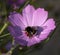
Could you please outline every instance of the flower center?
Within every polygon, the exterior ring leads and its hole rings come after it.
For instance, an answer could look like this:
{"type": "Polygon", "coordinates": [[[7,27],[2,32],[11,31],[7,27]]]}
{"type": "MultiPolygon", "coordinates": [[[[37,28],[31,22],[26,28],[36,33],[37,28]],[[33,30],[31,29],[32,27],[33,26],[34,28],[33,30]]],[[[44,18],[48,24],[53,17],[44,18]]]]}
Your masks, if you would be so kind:
{"type": "Polygon", "coordinates": [[[34,27],[31,27],[29,26],[25,28],[25,29],[27,36],[32,37],[34,35],[39,35],[41,32],[42,30],[43,32],[43,28],[38,26],[34,27]]]}

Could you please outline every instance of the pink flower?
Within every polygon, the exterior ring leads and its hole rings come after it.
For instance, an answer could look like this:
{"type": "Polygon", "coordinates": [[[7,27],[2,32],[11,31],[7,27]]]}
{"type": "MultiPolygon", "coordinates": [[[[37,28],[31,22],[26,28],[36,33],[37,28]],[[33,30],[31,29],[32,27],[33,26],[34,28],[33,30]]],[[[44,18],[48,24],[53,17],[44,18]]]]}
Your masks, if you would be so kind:
{"type": "Polygon", "coordinates": [[[11,34],[14,38],[16,42],[23,46],[31,46],[35,44],[42,42],[41,41],[46,39],[51,31],[55,29],[56,25],[55,27],[55,20],[54,22],[53,18],[46,19],[48,18],[48,12],[46,11],[42,8],[35,9],[32,5],[28,5],[23,9],[22,14],[16,12],[12,12],[9,17],[8,19],[11,23],[12,25],[9,26],[9,30],[11,34]]]}

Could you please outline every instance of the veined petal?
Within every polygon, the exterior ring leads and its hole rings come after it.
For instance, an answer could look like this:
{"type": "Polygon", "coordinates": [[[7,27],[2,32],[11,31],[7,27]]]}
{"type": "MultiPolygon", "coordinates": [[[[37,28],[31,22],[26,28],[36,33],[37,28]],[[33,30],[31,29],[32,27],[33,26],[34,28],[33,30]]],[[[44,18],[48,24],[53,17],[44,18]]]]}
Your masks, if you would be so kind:
{"type": "Polygon", "coordinates": [[[47,26],[47,30],[48,29],[54,30],[55,28],[55,20],[54,22],[53,18],[49,18],[43,25],[43,26],[47,26]]]}
{"type": "Polygon", "coordinates": [[[46,20],[48,16],[48,12],[46,11],[43,10],[45,9],[38,8],[33,14],[33,25],[36,26],[41,26],[46,20]]]}
{"type": "Polygon", "coordinates": [[[38,39],[35,35],[34,37],[29,39],[28,42],[27,46],[31,46],[40,42],[39,37],[38,39]]]}
{"type": "Polygon", "coordinates": [[[13,37],[18,37],[22,35],[23,34],[21,28],[18,26],[9,26],[8,29],[13,37]]]}
{"type": "Polygon", "coordinates": [[[26,26],[26,25],[23,21],[23,17],[18,13],[12,13],[9,17],[8,19],[11,23],[13,26],[20,26],[23,30],[26,26]]]}
{"type": "Polygon", "coordinates": [[[15,42],[23,46],[27,46],[27,42],[28,43],[26,40],[19,38],[15,38],[15,42]]]}
{"type": "Polygon", "coordinates": [[[33,6],[29,5],[24,9],[23,8],[23,13],[22,11],[25,22],[27,22],[27,25],[30,26],[32,25],[33,13],[35,10],[35,8],[33,6]]]}
{"type": "Polygon", "coordinates": [[[49,29],[50,31],[55,29],[56,25],[55,27],[55,21],[51,18],[47,20],[42,26],[43,26],[47,27],[40,33],[44,34],[42,33],[48,33],[49,29]]]}
{"type": "Polygon", "coordinates": [[[15,37],[15,41],[21,45],[23,46],[27,46],[27,45],[29,38],[30,37],[28,37],[24,34],[18,37],[15,37]]]}
{"type": "Polygon", "coordinates": [[[48,36],[50,32],[49,30],[49,32],[44,34],[40,34],[40,36],[38,38],[40,39],[40,43],[43,39],[44,41],[48,36]]]}

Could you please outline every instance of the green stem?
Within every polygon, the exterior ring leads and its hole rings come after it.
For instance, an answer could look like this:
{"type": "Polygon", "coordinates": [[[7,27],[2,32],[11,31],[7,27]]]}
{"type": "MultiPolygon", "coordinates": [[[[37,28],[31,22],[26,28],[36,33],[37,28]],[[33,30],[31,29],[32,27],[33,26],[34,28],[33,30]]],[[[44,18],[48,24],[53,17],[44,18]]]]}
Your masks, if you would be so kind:
{"type": "Polygon", "coordinates": [[[5,54],[8,55],[10,54],[11,55],[13,50],[19,45],[17,44],[14,48],[13,43],[15,41],[12,41],[12,48],[5,54]]]}
{"type": "Polygon", "coordinates": [[[9,51],[5,54],[8,55],[10,54],[11,55],[14,48],[11,48],[10,51],[9,51]]]}
{"type": "Polygon", "coordinates": [[[0,31],[0,36],[2,33],[8,25],[8,23],[5,23],[0,31]]]}
{"type": "Polygon", "coordinates": [[[50,38],[48,37],[45,41],[44,43],[47,43],[48,42],[50,38]]]}
{"type": "Polygon", "coordinates": [[[3,55],[1,53],[0,51],[0,55],[3,55]]]}
{"type": "Polygon", "coordinates": [[[0,37],[4,37],[10,35],[10,33],[6,33],[8,34],[5,34],[1,36],[0,37]]]}
{"type": "Polygon", "coordinates": [[[29,4],[30,1],[28,0],[27,1],[22,8],[19,8],[18,12],[21,12],[26,5],[29,4]]]}

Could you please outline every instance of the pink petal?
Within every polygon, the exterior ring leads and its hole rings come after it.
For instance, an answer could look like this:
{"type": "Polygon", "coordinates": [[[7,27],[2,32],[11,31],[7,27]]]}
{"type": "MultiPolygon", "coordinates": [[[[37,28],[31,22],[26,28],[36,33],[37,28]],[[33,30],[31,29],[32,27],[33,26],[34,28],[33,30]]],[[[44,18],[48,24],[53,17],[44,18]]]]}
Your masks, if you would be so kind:
{"type": "Polygon", "coordinates": [[[49,29],[50,31],[55,29],[56,25],[55,27],[55,21],[51,18],[52,19],[48,19],[42,26],[46,26],[46,27],[42,32],[42,34],[47,33],[48,33],[49,29]]]}
{"type": "Polygon", "coordinates": [[[9,26],[8,29],[13,37],[18,37],[22,35],[23,34],[21,28],[18,26],[9,26]]]}
{"type": "Polygon", "coordinates": [[[43,10],[45,9],[38,8],[33,14],[33,25],[35,26],[39,26],[45,22],[48,16],[48,12],[46,11],[43,10]]]}
{"type": "Polygon", "coordinates": [[[23,34],[24,35],[22,35],[18,37],[16,35],[15,41],[21,45],[23,46],[27,46],[27,45],[29,38],[28,36],[27,38],[27,36],[23,34]]]}
{"type": "MultiPolygon", "coordinates": [[[[16,32],[16,29],[14,27],[10,26],[9,25],[9,30],[12,36],[14,37],[15,41],[16,42],[23,46],[27,45],[27,43],[29,39],[23,32],[21,36],[21,30],[17,30],[16,32]]],[[[17,27],[17,29],[18,29],[18,28],[17,27]]]]}
{"type": "Polygon", "coordinates": [[[13,14],[13,13],[8,17],[10,18],[8,18],[10,22],[11,22],[13,26],[20,26],[23,30],[26,26],[26,25],[23,21],[23,17],[18,13],[13,14]]]}
{"type": "Polygon", "coordinates": [[[34,37],[29,39],[28,42],[27,46],[31,46],[35,44],[39,43],[39,37],[38,39],[35,35],[34,37]]]}
{"type": "Polygon", "coordinates": [[[50,32],[49,30],[49,32],[44,34],[41,34],[38,36],[33,37],[35,38],[29,39],[27,46],[31,46],[40,42],[43,40],[45,40],[48,36],[50,32]]]}
{"type": "Polygon", "coordinates": [[[48,36],[50,32],[44,34],[40,34],[39,38],[41,43],[42,40],[45,40],[48,36]]]}
{"type": "Polygon", "coordinates": [[[19,38],[15,38],[15,42],[23,46],[27,46],[27,42],[28,43],[26,40],[19,38]]]}
{"type": "Polygon", "coordinates": [[[30,26],[31,26],[33,17],[33,13],[35,10],[35,8],[33,6],[29,5],[28,6],[27,5],[25,9],[23,9],[23,16],[26,23],[27,21],[27,25],[30,26]]]}

